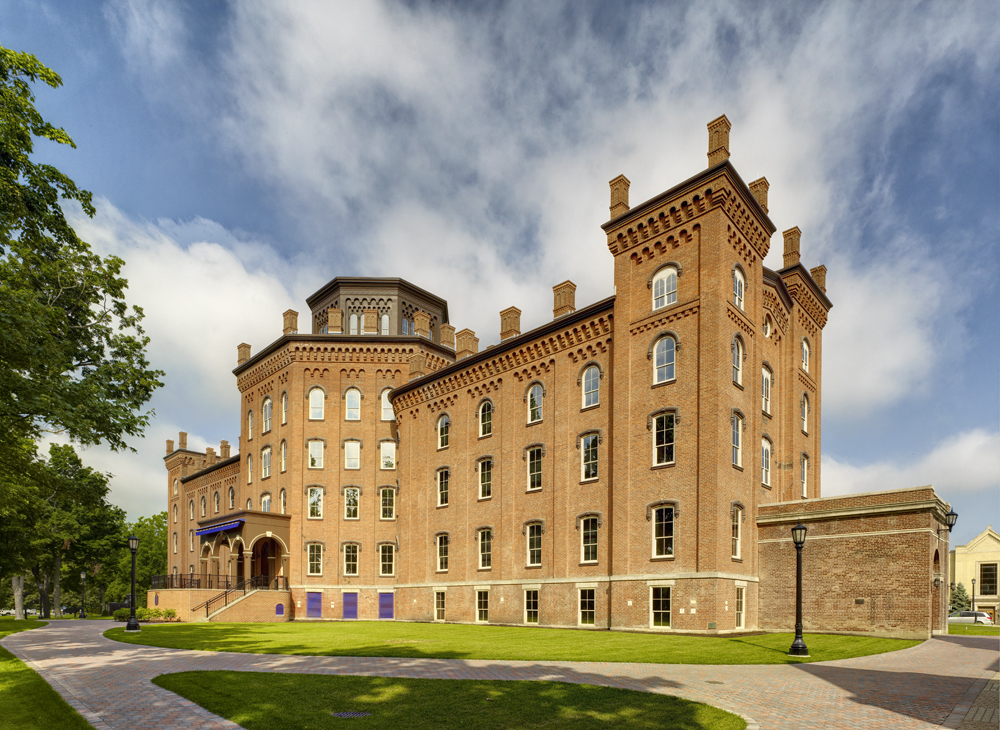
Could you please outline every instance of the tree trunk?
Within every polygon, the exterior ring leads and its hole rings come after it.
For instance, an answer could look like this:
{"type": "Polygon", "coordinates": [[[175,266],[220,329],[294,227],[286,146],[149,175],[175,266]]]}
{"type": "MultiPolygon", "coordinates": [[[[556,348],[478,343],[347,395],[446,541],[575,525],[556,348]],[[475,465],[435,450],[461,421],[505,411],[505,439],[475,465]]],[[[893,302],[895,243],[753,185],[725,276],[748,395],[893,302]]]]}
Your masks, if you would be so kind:
{"type": "Polygon", "coordinates": [[[57,549],[55,553],[53,564],[53,604],[52,609],[54,618],[62,618],[61,597],[61,569],[62,565],[61,556],[61,551],[57,549]]]}
{"type": "Polygon", "coordinates": [[[15,620],[24,620],[23,591],[24,593],[24,575],[20,576],[14,576],[12,579],[12,586],[14,598],[15,612],[15,620]]]}
{"type": "Polygon", "coordinates": [[[37,565],[31,569],[39,592],[40,604],[41,618],[51,618],[50,608],[49,587],[49,574],[37,565]]]}
{"type": "Polygon", "coordinates": [[[99,595],[99,602],[101,614],[104,615],[106,611],[105,599],[105,595],[106,587],[102,585],[98,587],[99,595]]]}

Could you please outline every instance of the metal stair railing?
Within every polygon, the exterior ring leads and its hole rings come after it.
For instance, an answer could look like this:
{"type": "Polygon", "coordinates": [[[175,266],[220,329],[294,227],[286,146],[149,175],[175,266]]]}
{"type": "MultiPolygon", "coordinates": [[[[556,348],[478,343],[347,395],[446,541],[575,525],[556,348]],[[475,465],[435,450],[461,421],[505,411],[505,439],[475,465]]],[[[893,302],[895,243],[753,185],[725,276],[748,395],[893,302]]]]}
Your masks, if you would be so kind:
{"type": "Polygon", "coordinates": [[[215,611],[221,609],[250,592],[261,590],[288,590],[287,576],[278,576],[272,580],[264,576],[258,575],[240,582],[231,588],[199,604],[192,609],[192,614],[204,607],[206,618],[215,611]]]}

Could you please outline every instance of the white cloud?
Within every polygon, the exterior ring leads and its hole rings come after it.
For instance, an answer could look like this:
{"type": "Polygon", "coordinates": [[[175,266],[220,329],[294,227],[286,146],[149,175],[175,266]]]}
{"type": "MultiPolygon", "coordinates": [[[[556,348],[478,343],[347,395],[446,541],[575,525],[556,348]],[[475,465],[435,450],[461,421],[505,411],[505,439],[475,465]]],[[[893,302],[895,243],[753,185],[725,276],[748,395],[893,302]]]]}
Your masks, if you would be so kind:
{"type": "Polygon", "coordinates": [[[960,433],[944,441],[935,449],[919,458],[903,463],[886,461],[857,466],[826,453],[823,457],[822,470],[822,496],[829,496],[932,485],[939,494],[969,493],[991,491],[995,496],[1000,488],[1000,433],[976,429],[960,433]]]}

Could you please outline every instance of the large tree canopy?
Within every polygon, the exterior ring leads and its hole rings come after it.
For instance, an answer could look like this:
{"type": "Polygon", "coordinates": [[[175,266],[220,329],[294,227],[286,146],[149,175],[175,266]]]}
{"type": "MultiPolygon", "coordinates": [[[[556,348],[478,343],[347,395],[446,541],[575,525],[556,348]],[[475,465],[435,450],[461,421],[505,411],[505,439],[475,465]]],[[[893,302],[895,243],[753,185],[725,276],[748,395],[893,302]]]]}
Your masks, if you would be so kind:
{"type": "Polygon", "coordinates": [[[162,372],[150,368],[144,352],[148,341],[140,325],[143,314],[139,307],[129,307],[124,298],[127,282],[120,274],[124,263],[118,256],[99,257],[75,233],[62,210],[63,203],[78,204],[87,215],[94,216],[90,193],[79,188],[56,168],[30,160],[36,137],[76,147],[67,132],[46,122],[35,108],[31,84],[41,81],[54,88],[62,85],[59,76],[31,55],[0,48],[0,465],[16,468],[5,456],[18,457],[19,439],[36,439],[45,431],[61,432],[84,445],[104,441],[117,451],[127,447],[125,437],[141,435],[151,413],[141,411],[157,386],[162,372]]]}

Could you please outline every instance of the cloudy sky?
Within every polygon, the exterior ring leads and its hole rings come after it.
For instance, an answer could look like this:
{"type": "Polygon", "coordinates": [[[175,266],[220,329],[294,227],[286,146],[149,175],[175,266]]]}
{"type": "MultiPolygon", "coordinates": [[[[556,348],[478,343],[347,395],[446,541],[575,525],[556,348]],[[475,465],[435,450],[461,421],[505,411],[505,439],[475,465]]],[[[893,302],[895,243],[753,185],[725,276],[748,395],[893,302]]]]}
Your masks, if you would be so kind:
{"type": "MultiPolygon", "coordinates": [[[[568,278],[577,283],[580,306],[612,294],[612,262],[600,224],[608,219],[608,181],[622,172],[632,181],[631,201],[647,199],[706,167],[707,122],[724,112],[732,122],[730,154],[745,180],[767,176],[771,217],[780,230],[800,226],[804,264],[828,266],[828,293],[834,304],[824,341],[823,491],[825,495],[932,484],[960,515],[953,541],[962,544],[990,524],[1000,527],[1000,204],[1000,12],[995,2],[827,3],[684,2],[384,3],[149,1],[72,2],[9,0],[0,5],[0,45],[32,53],[63,76],[63,89],[37,89],[39,109],[75,139],[78,150],[39,145],[37,157],[56,165],[97,196],[97,218],[77,218],[78,232],[100,252],[124,257],[132,302],[146,309],[151,361],[168,374],[153,402],[156,417],[134,455],[88,449],[85,460],[113,475],[114,498],[133,518],[164,509],[164,440],[186,429],[195,448],[237,438],[236,344],[246,341],[257,351],[280,335],[283,310],[307,311],[304,299],[334,275],[401,276],[448,299],[452,325],[475,329],[483,347],[499,340],[499,310],[516,304],[525,330],[551,318],[551,286],[568,278]]],[[[765,265],[781,268],[781,239],[776,233],[765,265]]]]}

